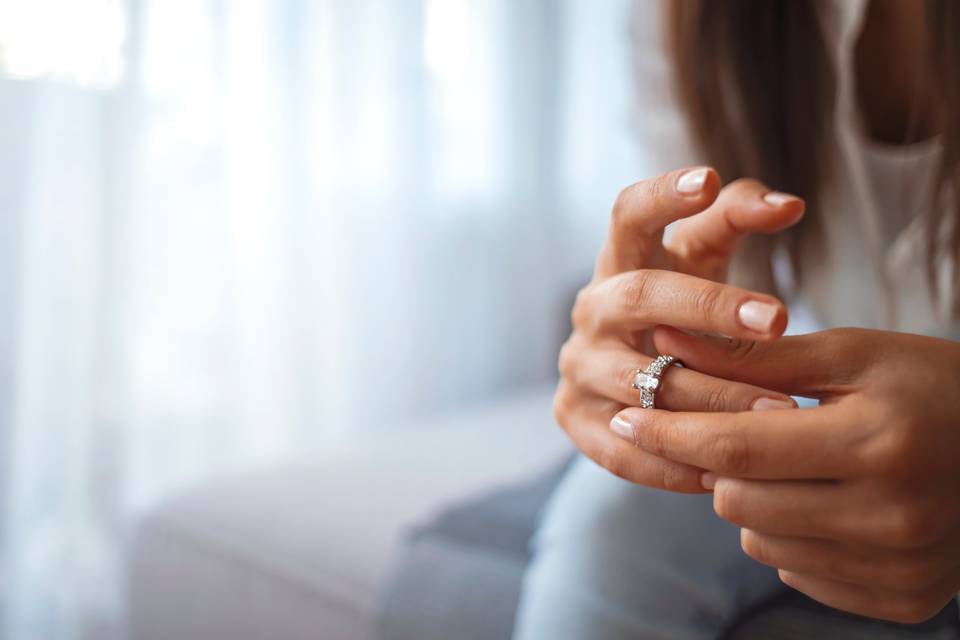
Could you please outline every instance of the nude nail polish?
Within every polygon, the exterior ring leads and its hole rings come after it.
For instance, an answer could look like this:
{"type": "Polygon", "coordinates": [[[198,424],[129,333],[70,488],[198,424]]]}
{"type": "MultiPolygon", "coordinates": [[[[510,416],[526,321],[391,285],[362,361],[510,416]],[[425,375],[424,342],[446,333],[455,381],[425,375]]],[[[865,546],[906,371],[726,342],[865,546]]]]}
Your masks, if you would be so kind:
{"type": "Polygon", "coordinates": [[[781,399],[765,397],[762,397],[753,402],[750,409],[755,411],[774,410],[793,409],[797,406],[791,401],[781,399]]]}
{"type": "Polygon", "coordinates": [[[763,196],[763,200],[767,203],[775,207],[779,207],[791,202],[797,201],[800,199],[790,194],[779,192],[768,192],[763,196]]]}
{"type": "Polygon", "coordinates": [[[615,416],[610,423],[610,428],[618,435],[627,439],[632,440],[634,439],[634,431],[632,425],[618,416],[615,416]]]}
{"type": "Polygon", "coordinates": [[[715,486],[718,476],[716,473],[710,472],[704,472],[701,476],[701,486],[705,489],[709,490],[713,490],[715,486]]]}
{"type": "Polygon", "coordinates": [[[760,332],[766,332],[770,330],[777,314],[778,309],[776,305],[771,304],[758,301],[749,301],[740,306],[738,313],[738,317],[742,325],[749,329],[760,332]]]}
{"type": "Polygon", "coordinates": [[[704,167],[690,170],[683,174],[677,179],[676,186],[677,192],[683,195],[695,195],[700,193],[703,189],[706,180],[708,169],[704,167]]]}

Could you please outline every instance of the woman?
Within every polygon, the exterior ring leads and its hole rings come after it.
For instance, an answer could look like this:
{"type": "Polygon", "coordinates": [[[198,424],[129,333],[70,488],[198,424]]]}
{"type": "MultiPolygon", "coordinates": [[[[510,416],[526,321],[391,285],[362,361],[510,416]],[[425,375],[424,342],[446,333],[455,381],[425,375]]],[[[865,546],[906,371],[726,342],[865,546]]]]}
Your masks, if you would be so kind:
{"type": "Polygon", "coordinates": [[[653,32],[638,36],[645,151],[660,162],[711,164],[667,173],[624,189],[614,207],[609,238],[573,311],[574,330],[561,354],[556,417],[585,456],[571,468],[545,513],[521,602],[515,638],[713,638],[743,610],[787,585],[835,608],[884,619],[915,623],[938,613],[960,590],[960,352],[958,342],[960,226],[960,120],[960,5],[950,0],[737,0],[690,0],[663,4],[662,22],[649,3],[640,5],[639,26],[653,32]],[[793,330],[812,318],[822,327],[854,327],[783,337],[788,313],[782,300],[790,301],[793,330]],[[658,353],[677,357],[685,367],[665,366],[658,376],[636,378],[658,353]],[[793,396],[819,400],[819,407],[797,408],[793,396]],[[643,409],[634,381],[655,407],[643,409]]]}

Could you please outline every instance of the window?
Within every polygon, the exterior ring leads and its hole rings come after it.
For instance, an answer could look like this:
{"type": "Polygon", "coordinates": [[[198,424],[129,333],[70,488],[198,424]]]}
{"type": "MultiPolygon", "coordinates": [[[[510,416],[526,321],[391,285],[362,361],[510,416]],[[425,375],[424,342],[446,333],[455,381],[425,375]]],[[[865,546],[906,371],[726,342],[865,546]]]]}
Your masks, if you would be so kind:
{"type": "Polygon", "coordinates": [[[127,24],[125,0],[0,0],[0,70],[8,77],[28,79],[46,79],[93,88],[109,88],[116,85],[123,73],[123,50],[126,38],[127,24]]]}

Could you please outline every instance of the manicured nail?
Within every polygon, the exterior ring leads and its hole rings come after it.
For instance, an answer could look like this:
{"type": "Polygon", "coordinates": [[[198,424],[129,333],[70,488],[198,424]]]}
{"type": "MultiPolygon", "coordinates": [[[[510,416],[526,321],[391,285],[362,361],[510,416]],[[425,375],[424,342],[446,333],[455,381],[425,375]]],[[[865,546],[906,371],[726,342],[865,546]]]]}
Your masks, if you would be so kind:
{"type": "Polygon", "coordinates": [[[710,472],[704,472],[701,476],[701,484],[704,489],[709,490],[713,490],[715,486],[718,476],[716,473],[710,472]]]}
{"type": "Polygon", "coordinates": [[[763,196],[763,200],[772,206],[779,207],[791,202],[799,201],[799,198],[790,194],[779,192],[768,192],[763,196]]]}
{"type": "Polygon", "coordinates": [[[778,309],[776,305],[757,301],[749,301],[740,306],[738,314],[741,323],[746,327],[755,331],[761,332],[765,332],[769,331],[775,319],[778,309]]]}
{"type": "Polygon", "coordinates": [[[794,409],[796,406],[793,401],[767,397],[761,397],[752,404],[751,409],[756,411],[773,410],[794,409]]]}
{"type": "Polygon", "coordinates": [[[610,428],[618,435],[632,441],[635,439],[633,426],[619,416],[615,416],[610,423],[610,428]]]}
{"type": "Polygon", "coordinates": [[[687,195],[693,195],[698,194],[703,190],[708,171],[706,167],[693,169],[686,172],[679,177],[676,184],[676,189],[680,194],[687,195]]]}

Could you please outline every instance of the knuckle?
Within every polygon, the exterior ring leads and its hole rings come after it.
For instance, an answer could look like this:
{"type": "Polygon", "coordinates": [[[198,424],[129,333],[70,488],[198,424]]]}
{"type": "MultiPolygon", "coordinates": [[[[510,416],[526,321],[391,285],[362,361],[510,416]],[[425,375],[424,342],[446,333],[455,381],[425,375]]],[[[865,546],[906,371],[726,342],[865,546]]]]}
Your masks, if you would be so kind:
{"type": "Polygon", "coordinates": [[[689,471],[679,465],[671,464],[667,464],[662,467],[660,474],[660,488],[670,491],[685,491],[690,485],[689,471]]]}
{"type": "Polygon", "coordinates": [[[904,421],[892,422],[888,419],[880,427],[876,428],[864,439],[860,456],[867,471],[873,475],[884,476],[899,476],[909,473],[913,468],[912,452],[915,446],[911,425],[904,421]]]}
{"type": "Polygon", "coordinates": [[[749,178],[738,178],[727,185],[723,190],[739,195],[756,192],[765,191],[769,189],[761,182],[755,179],[749,178]]]}
{"type": "Polygon", "coordinates": [[[911,502],[907,502],[889,507],[885,532],[885,537],[893,547],[910,549],[925,547],[937,540],[939,532],[939,517],[926,508],[911,502]]]}
{"type": "Polygon", "coordinates": [[[573,381],[575,373],[578,369],[577,364],[578,357],[576,345],[573,338],[569,338],[561,347],[558,357],[558,372],[563,379],[573,381]]]}
{"type": "Polygon", "coordinates": [[[704,389],[704,396],[703,401],[706,411],[713,412],[722,412],[728,410],[732,407],[733,401],[731,390],[725,385],[721,383],[712,385],[704,389]]]}
{"type": "Polygon", "coordinates": [[[640,270],[635,272],[623,283],[620,295],[623,302],[628,308],[641,308],[645,306],[651,293],[651,289],[654,283],[654,278],[651,272],[647,270],[640,270]]]}
{"type": "Polygon", "coordinates": [[[889,475],[898,471],[901,464],[901,459],[898,453],[899,443],[895,442],[896,438],[885,432],[877,433],[879,429],[871,429],[861,440],[854,449],[855,458],[859,460],[861,467],[871,475],[889,475]]]}
{"type": "Polygon", "coordinates": [[[674,174],[670,173],[665,173],[645,180],[637,184],[638,188],[643,189],[646,197],[655,200],[659,200],[673,193],[672,183],[674,174]]]}
{"type": "Polygon", "coordinates": [[[864,337],[869,331],[856,328],[841,328],[837,329],[829,329],[822,332],[823,344],[828,350],[834,353],[847,353],[851,350],[859,350],[860,345],[862,345],[864,337]]]}
{"type": "Polygon", "coordinates": [[[555,421],[565,430],[569,430],[569,419],[571,414],[572,404],[572,400],[571,395],[566,385],[562,383],[558,386],[554,395],[552,408],[555,421]]]}
{"type": "Polygon", "coordinates": [[[612,213],[612,222],[614,227],[630,227],[642,225],[641,205],[652,204],[656,207],[673,194],[672,180],[673,174],[667,173],[632,184],[619,191],[614,203],[612,213]]]}
{"type": "Polygon", "coordinates": [[[740,475],[746,472],[750,467],[750,453],[745,438],[741,435],[727,432],[715,435],[710,445],[711,456],[713,463],[713,470],[730,475],[740,475]]]}
{"type": "Polygon", "coordinates": [[[591,325],[592,314],[592,292],[590,287],[584,287],[578,291],[573,305],[571,309],[570,320],[572,326],[576,329],[583,329],[591,325]]]}
{"type": "Polygon", "coordinates": [[[728,345],[728,353],[730,358],[736,360],[742,360],[749,359],[756,352],[759,342],[737,338],[731,338],[728,345]]]}
{"type": "Polygon", "coordinates": [[[615,225],[619,225],[629,218],[630,213],[636,200],[636,194],[640,183],[634,183],[620,190],[614,202],[612,210],[612,220],[615,225]]]}
{"type": "Polygon", "coordinates": [[[883,345],[871,352],[865,352],[863,348],[864,341],[871,333],[867,330],[852,328],[824,330],[816,355],[820,359],[829,360],[834,373],[835,383],[840,384],[852,384],[868,369],[871,362],[878,358],[883,345]]]}
{"type": "Polygon", "coordinates": [[[714,286],[705,286],[694,294],[693,305],[696,314],[700,317],[706,319],[716,318],[722,301],[721,288],[714,286]]]}

